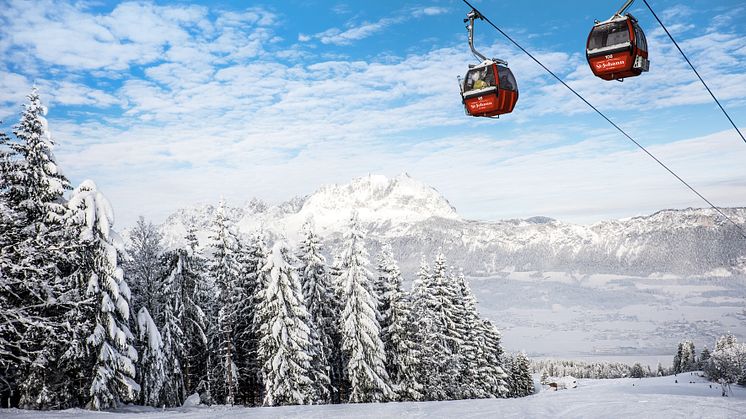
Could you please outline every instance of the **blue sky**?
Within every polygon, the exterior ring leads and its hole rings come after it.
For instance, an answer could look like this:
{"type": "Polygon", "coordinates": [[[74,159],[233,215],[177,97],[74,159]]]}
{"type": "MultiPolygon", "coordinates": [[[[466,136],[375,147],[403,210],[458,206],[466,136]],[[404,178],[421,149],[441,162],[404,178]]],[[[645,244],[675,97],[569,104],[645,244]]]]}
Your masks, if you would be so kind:
{"type": "MultiPolygon", "coordinates": [[[[48,117],[60,165],[75,184],[91,177],[114,204],[121,226],[130,224],[140,214],[159,222],[179,207],[225,198],[236,206],[255,196],[273,203],[315,191],[318,186],[372,173],[393,176],[404,171],[441,191],[465,218],[494,219],[543,215],[581,223],[648,213],[662,208],[702,206],[700,201],[489,27],[478,22],[476,44],[484,54],[507,59],[517,77],[521,95],[515,112],[496,121],[464,117],[455,79],[472,61],[462,20],[468,10],[460,1],[391,1],[369,2],[316,1],[248,2],[77,2],[0,0],[0,118],[6,131],[15,121],[25,96],[35,82],[50,110],[48,117]]],[[[482,11],[718,205],[743,206],[746,196],[746,145],[737,136],[640,1],[631,9],[645,29],[651,49],[651,72],[620,84],[593,78],[582,50],[593,19],[607,19],[622,1],[508,2],[474,1],[482,11]]],[[[746,9],[740,1],[653,1],[653,5],[741,128],[746,126],[746,9]]]]}

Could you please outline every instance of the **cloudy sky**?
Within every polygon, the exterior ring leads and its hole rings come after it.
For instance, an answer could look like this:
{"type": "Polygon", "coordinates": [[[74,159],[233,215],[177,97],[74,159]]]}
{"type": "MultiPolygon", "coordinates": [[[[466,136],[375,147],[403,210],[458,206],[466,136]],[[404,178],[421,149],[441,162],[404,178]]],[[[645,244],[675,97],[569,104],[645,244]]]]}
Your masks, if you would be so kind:
{"type": "MultiPolygon", "coordinates": [[[[543,215],[581,223],[648,213],[659,209],[700,206],[704,204],[493,30],[478,22],[476,44],[485,54],[508,60],[521,88],[517,111],[498,120],[469,118],[463,114],[456,79],[474,59],[469,53],[462,19],[468,10],[460,1],[323,1],[319,0],[175,2],[29,1],[0,0],[0,117],[6,132],[17,120],[21,104],[35,82],[47,106],[59,164],[74,184],[91,177],[114,204],[120,228],[131,224],[139,214],[158,222],[178,208],[223,197],[236,206],[255,196],[273,203],[310,193],[323,184],[344,182],[371,173],[394,176],[404,171],[441,191],[465,218],[494,219],[543,215]]],[[[584,44],[593,19],[607,19],[622,1],[544,1],[500,2],[483,0],[474,2],[488,16],[716,204],[724,206],[746,206],[746,147],[641,2],[631,9],[646,31],[651,52],[651,72],[619,84],[594,78],[585,62],[584,44]]],[[[741,128],[746,126],[746,9],[741,0],[650,1],[741,128]]]]}

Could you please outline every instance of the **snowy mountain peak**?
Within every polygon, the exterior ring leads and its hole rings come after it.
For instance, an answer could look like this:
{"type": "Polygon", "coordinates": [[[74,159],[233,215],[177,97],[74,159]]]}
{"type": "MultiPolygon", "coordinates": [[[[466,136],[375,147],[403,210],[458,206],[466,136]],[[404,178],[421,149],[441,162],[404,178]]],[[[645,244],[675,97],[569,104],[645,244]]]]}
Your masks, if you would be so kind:
{"type": "Polygon", "coordinates": [[[399,222],[416,222],[432,217],[455,219],[461,219],[453,206],[435,189],[404,173],[391,179],[381,175],[370,175],[354,179],[348,184],[324,186],[308,198],[298,215],[314,218],[316,224],[327,224],[327,220],[337,222],[348,219],[353,210],[357,211],[361,221],[368,223],[399,222]]]}

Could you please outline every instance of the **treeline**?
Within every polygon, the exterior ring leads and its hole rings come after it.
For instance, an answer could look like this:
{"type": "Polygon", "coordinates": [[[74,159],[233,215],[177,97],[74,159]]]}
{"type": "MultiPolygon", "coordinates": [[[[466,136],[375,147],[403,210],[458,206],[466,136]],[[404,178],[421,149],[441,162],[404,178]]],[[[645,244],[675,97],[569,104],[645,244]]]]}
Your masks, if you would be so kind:
{"type": "Polygon", "coordinates": [[[543,384],[546,377],[557,377],[572,376],[576,378],[589,379],[603,379],[626,378],[628,377],[637,378],[660,376],[666,375],[671,371],[658,364],[654,371],[649,365],[644,366],[640,363],[636,363],[632,365],[614,362],[587,362],[568,360],[561,360],[548,359],[544,360],[534,360],[530,363],[532,372],[541,374],[541,380],[543,384]]]}
{"type": "Polygon", "coordinates": [[[705,345],[698,358],[692,340],[685,340],[679,343],[673,362],[673,369],[677,373],[702,370],[707,378],[722,385],[724,397],[728,394],[728,390],[731,384],[746,385],[746,344],[738,342],[734,334],[728,333],[716,339],[712,352],[705,345]]]}
{"type": "Polygon", "coordinates": [[[437,254],[431,268],[424,260],[410,291],[402,289],[402,277],[389,246],[384,246],[372,269],[364,243],[365,233],[353,216],[341,250],[330,265],[322,255],[320,240],[308,223],[297,250],[280,240],[270,244],[261,233],[239,238],[221,206],[213,222],[209,243],[201,247],[193,230],[187,233],[185,249],[164,250],[155,227],[141,219],[130,235],[128,247],[113,229],[113,208],[90,180],[73,189],[57,167],[52,150],[53,146],[38,93],[33,91],[12,137],[0,133],[0,359],[0,389],[3,405],[35,409],[90,408],[105,409],[127,402],[156,406],[181,406],[187,395],[198,393],[204,403],[262,405],[429,400],[521,396],[532,393],[527,361],[521,354],[515,358],[504,355],[497,328],[478,314],[475,299],[462,273],[448,267],[444,255],[437,254]]]}

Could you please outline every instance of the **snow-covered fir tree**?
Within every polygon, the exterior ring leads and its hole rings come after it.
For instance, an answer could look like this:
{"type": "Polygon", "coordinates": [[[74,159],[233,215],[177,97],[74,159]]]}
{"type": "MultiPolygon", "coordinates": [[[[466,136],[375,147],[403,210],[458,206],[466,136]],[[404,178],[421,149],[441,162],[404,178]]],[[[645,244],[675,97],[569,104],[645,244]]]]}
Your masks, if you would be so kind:
{"type": "Polygon", "coordinates": [[[236,363],[239,371],[239,398],[242,403],[249,405],[262,405],[261,365],[258,360],[258,342],[256,312],[258,302],[256,295],[260,288],[261,269],[268,256],[263,234],[259,233],[251,236],[243,242],[240,250],[239,259],[241,267],[239,285],[240,300],[237,309],[236,338],[237,359],[236,363]]]}
{"type": "Polygon", "coordinates": [[[493,396],[486,390],[492,386],[494,371],[494,366],[484,364],[484,337],[481,333],[481,321],[477,308],[477,302],[462,272],[451,280],[456,287],[461,302],[455,305],[454,309],[458,317],[455,324],[458,329],[458,334],[462,339],[459,349],[461,357],[461,367],[460,378],[461,385],[460,396],[466,398],[481,398],[493,396]]]}
{"type": "Polygon", "coordinates": [[[133,312],[138,313],[144,306],[152,316],[157,319],[160,312],[161,280],[164,275],[165,266],[161,259],[164,249],[161,243],[162,238],[155,225],[147,221],[141,216],[137,221],[134,227],[128,235],[129,241],[127,248],[128,259],[123,264],[127,281],[132,291],[133,297],[131,303],[133,312]]]}
{"type": "Polygon", "coordinates": [[[424,393],[427,400],[445,400],[459,397],[461,374],[463,366],[462,357],[457,352],[461,339],[455,327],[454,321],[455,317],[453,288],[449,284],[445,259],[440,252],[431,271],[429,271],[426,262],[422,263],[413,290],[415,317],[418,323],[419,339],[423,362],[420,368],[420,380],[424,387],[424,393]]]}
{"type": "Polygon", "coordinates": [[[137,378],[142,390],[140,396],[141,403],[152,406],[162,406],[164,402],[161,392],[164,388],[165,374],[165,362],[163,354],[163,342],[157,325],[162,325],[162,314],[167,297],[164,293],[162,281],[166,266],[161,258],[164,250],[161,244],[161,236],[156,227],[141,216],[137,221],[135,227],[130,231],[127,249],[127,257],[123,265],[126,280],[132,291],[131,311],[138,314],[132,323],[140,332],[134,346],[141,355],[138,365],[141,372],[137,378]],[[143,331],[143,325],[156,331],[143,331]],[[153,339],[156,333],[158,339],[153,339]],[[150,382],[155,379],[159,381],[150,382]]]}
{"type": "Polygon", "coordinates": [[[198,240],[196,236],[194,226],[190,226],[186,238],[188,248],[176,250],[181,262],[181,274],[183,281],[181,289],[183,309],[181,316],[182,330],[184,334],[185,358],[182,365],[183,369],[185,391],[189,394],[196,392],[202,393],[206,402],[210,402],[208,374],[208,354],[210,350],[208,336],[211,321],[207,314],[213,313],[214,299],[214,294],[207,272],[207,263],[200,253],[198,240]]]}
{"type": "Polygon", "coordinates": [[[169,274],[159,280],[159,306],[158,321],[163,345],[162,349],[164,369],[168,378],[164,383],[161,392],[161,401],[163,405],[170,407],[181,406],[185,398],[184,377],[182,366],[186,359],[187,355],[185,336],[182,328],[184,312],[184,291],[183,260],[179,252],[165,254],[161,259],[164,265],[171,268],[169,274]]]}
{"type": "Polygon", "coordinates": [[[163,405],[162,390],[167,379],[172,379],[167,374],[163,350],[163,343],[161,335],[151,316],[146,307],[142,307],[137,314],[137,322],[139,333],[139,338],[142,343],[140,346],[140,368],[139,372],[140,378],[140,395],[142,404],[157,407],[163,405]]]}
{"type": "Polygon", "coordinates": [[[727,396],[730,392],[730,385],[736,383],[742,383],[746,384],[746,345],[738,342],[735,336],[728,332],[717,340],[704,371],[708,378],[721,384],[722,388],[722,395],[727,396]]]}
{"type": "Polygon", "coordinates": [[[693,342],[689,340],[684,340],[681,344],[682,349],[681,353],[680,366],[680,372],[687,372],[696,370],[698,366],[696,359],[696,354],[695,347],[693,342]]]}
{"type": "Polygon", "coordinates": [[[523,397],[533,394],[534,390],[534,385],[530,369],[530,361],[524,352],[519,352],[513,359],[510,377],[510,379],[514,393],[510,396],[517,397],[523,397]]]}
{"type": "Polygon", "coordinates": [[[225,202],[221,200],[213,225],[211,238],[213,255],[210,265],[210,273],[218,291],[216,328],[213,335],[213,341],[217,348],[217,355],[220,361],[217,365],[220,371],[216,376],[216,388],[213,388],[214,394],[226,403],[230,405],[236,402],[238,382],[238,372],[236,362],[235,328],[238,315],[237,311],[240,303],[240,288],[238,284],[241,268],[239,260],[240,249],[238,239],[225,213],[225,202]]]}
{"type": "Polygon", "coordinates": [[[503,370],[501,361],[503,353],[500,343],[501,339],[500,333],[492,322],[488,320],[482,319],[478,336],[480,336],[480,344],[483,348],[483,352],[480,355],[482,360],[478,368],[484,372],[481,378],[482,385],[490,397],[496,397],[500,398],[508,396],[509,390],[507,386],[508,374],[503,370]]]}
{"type": "Polygon", "coordinates": [[[294,257],[286,243],[279,241],[274,244],[262,269],[262,280],[263,288],[258,294],[257,316],[263,321],[259,333],[259,358],[262,363],[262,373],[265,389],[264,404],[268,406],[307,404],[312,402],[314,395],[311,377],[311,344],[308,325],[309,317],[304,301],[300,283],[294,263],[294,257]]]}
{"type": "Polygon", "coordinates": [[[0,340],[0,364],[5,364],[9,383],[17,380],[23,384],[21,391],[21,404],[28,408],[49,408],[68,404],[67,397],[59,395],[64,391],[54,386],[63,384],[56,362],[66,345],[57,338],[63,325],[64,307],[58,303],[58,297],[65,292],[65,276],[69,275],[69,248],[63,221],[65,210],[63,193],[70,188],[69,183],[57,166],[52,150],[54,145],[45,117],[47,111],[41,102],[38,91],[34,88],[28,97],[19,123],[15,127],[13,140],[3,133],[0,137],[0,197],[2,217],[0,272],[4,296],[0,302],[5,316],[0,331],[3,336],[0,340]]]}
{"type": "Polygon", "coordinates": [[[381,335],[386,355],[386,369],[398,400],[407,401],[418,401],[423,399],[423,387],[419,382],[418,372],[420,361],[420,353],[417,347],[416,337],[409,296],[402,288],[402,276],[394,257],[390,244],[385,243],[378,258],[378,280],[381,285],[382,292],[379,298],[379,306],[384,310],[381,314],[383,325],[381,335]]]}
{"type": "Polygon", "coordinates": [[[706,345],[705,345],[702,350],[699,358],[698,365],[698,369],[703,370],[709,361],[709,359],[711,355],[710,351],[706,345]]]}
{"type": "Polygon", "coordinates": [[[332,338],[336,324],[336,316],[334,302],[334,292],[326,265],[326,261],[321,252],[320,238],[314,233],[311,222],[306,222],[303,227],[303,238],[299,245],[298,259],[301,263],[299,270],[301,284],[305,303],[309,313],[309,324],[312,356],[311,369],[311,377],[314,384],[314,401],[318,403],[329,403],[331,395],[330,364],[329,359],[334,349],[332,338]]]}
{"type": "Polygon", "coordinates": [[[88,180],[75,189],[68,203],[71,215],[68,219],[69,226],[79,229],[79,240],[85,244],[77,274],[79,279],[86,282],[86,295],[91,298],[93,320],[91,334],[85,339],[89,349],[95,356],[94,365],[89,366],[93,372],[92,382],[88,385],[90,399],[87,407],[97,410],[117,406],[120,402],[133,400],[139,390],[139,385],[134,381],[137,353],[132,344],[134,337],[128,328],[130,312],[129,302],[131,295],[122,270],[117,264],[124,251],[124,246],[121,239],[113,229],[114,215],[110,204],[92,181],[88,180]]]}
{"type": "Polygon", "coordinates": [[[678,374],[678,373],[682,372],[681,366],[681,362],[683,353],[683,342],[680,342],[678,345],[676,354],[674,356],[672,367],[674,374],[678,374]]]}
{"type": "Polygon", "coordinates": [[[36,233],[45,233],[45,227],[51,222],[61,223],[65,213],[63,194],[72,187],[57,165],[53,152],[54,142],[49,131],[46,117],[47,109],[41,102],[38,91],[35,87],[28,96],[20,121],[13,132],[18,141],[9,142],[9,146],[15,156],[20,157],[14,161],[14,169],[4,175],[10,176],[7,205],[21,209],[25,219],[24,225],[34,229],[36,233]]]}
{"type": "Polygon", "coordinates": [[[349,402],[378,402],[391,400],[394,396],[385,367],[385,352],[380,336],[379,314],[377,310],[377,302],[372,290],[372,281],[373,275],[368,269],[368,256],[364,241],[365,235],[354,213],[344,240],[344,249],[341,259],[341,279],[343,286],[342,302],[344,307],[341,320],[342,348],[347,357],[347,369],[351,387],[349,402]]]}
{"type": "Polygon", "coordinates": [[[339,255],[335,255],[332,264],[328,266],[328,272],[333,292],[330,299],[327,303],[332,315],[335,320],[329,332],[332,347],[328,356],[328,361],[330,368],[329,374],[331,383],[331,403],[342,403],[348,400],[350,391],[350,383],[346,372],[347,360],[346,354],[342,349],[342,336],[341,315],[343,308],[343,293],[344,289],[342,281],[342,262],[339,258],[339,255]]]}

